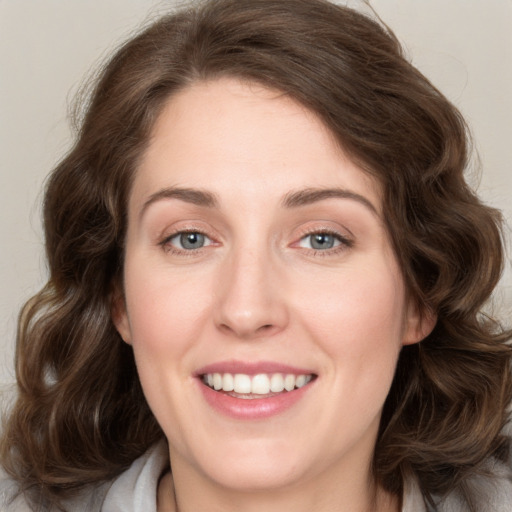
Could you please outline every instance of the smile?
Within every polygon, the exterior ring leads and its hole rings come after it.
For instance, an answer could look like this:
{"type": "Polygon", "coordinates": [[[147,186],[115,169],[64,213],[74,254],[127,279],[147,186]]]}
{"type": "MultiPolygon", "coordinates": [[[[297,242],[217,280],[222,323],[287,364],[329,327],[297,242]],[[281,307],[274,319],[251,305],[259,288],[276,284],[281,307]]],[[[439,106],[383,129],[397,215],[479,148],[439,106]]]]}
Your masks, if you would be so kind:
{"type": "Polygon", "coordinates": [[[228,373],[207,373],[202,376],[202,382],[215,391],[222,391],[228,393],[233,397],[245,399],[264,398],[275,396],[276,393],[289,392],[303,387],[309,383],[314,378],[314,374],[298,374],[300,375],[279,373],[266,374],[264,373],[253,375],[238,373],[234,374],[228,373]]]}

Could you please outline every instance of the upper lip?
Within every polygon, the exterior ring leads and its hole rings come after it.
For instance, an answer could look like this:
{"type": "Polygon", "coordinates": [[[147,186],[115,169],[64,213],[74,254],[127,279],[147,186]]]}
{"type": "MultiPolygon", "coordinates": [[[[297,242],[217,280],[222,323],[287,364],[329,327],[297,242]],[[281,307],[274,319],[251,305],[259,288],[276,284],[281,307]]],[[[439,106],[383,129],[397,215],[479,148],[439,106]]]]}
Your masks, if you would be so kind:
{"type": "Polygon", "coordinates": [[[242,374],[251,375],[280,373],[284,374],[305,375],[310,375],[315,373],[309,369],[301,368],[272,361],[247,362],[234,360],[229,360],[225,361],[221,361],[209,364],[199,369],[195,372],[197,377],[207,374],[219,373],[242,374]]]}

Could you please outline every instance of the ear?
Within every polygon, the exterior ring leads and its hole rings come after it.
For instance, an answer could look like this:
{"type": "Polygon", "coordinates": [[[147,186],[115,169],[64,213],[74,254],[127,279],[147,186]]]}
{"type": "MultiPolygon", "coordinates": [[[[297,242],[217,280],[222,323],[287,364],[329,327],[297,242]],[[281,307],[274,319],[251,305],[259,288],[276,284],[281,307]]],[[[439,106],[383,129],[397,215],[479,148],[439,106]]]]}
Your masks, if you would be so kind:
{"type": "Polygon", "coordinates": [[[131,344],[131,331],[124,295],[118,286],[115,287],[111,295],[111,315],[112,321],[116,329],[122,338],[126,343],[131,344]]]}
{"type": "Polygon", "coordinates": [[[417,343],[421,341],[429,335],[435,327],[437,320],[437,314],[427,308],[419,306],[415,300],[409,300],[406,322],[403,339],[403,345],[409,345],[417,343]]]}

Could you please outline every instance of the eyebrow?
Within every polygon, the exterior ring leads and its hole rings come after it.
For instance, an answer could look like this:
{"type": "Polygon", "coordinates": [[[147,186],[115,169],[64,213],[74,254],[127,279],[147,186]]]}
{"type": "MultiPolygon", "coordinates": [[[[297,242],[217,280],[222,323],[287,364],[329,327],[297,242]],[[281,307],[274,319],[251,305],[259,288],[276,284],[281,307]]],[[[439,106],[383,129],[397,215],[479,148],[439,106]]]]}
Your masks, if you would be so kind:
{"type": "Polygon", "coordinates": [[[216,196],[210,192],[198,189],[175,187],[169,187],[160,190],[151,195],[145,202],[140,211],[140,217],[142,217],[149,206],[158,201],[165,199],[176,199],[199,206],[210,208],[218,208],[219,203],[216,196]]]}
{"type": "MultiPolygon", "coordinates": [[[[355,200],[370,210],[373,214],[378,215],[376,207],[365,197],[359,194],[349,190],[340,188],[309,188],[288,193],[282,199],[282,205],[286,208],[296,208],[313,204],[331,198],[355,200]]],[[[199,189],[176,187],[166,187],[152,194],[145,202],[140,213],[141,218],[149,206],[158,201],[166,199],[177,199],[192,204],[208,208],[219,208],[219,202],[216,195],[208,191],[199,189]]]]}
{"type": "Polygon", "coordinates": [[[378,216],[377,208],[365,197],[359,194],[349,190],[340,188],[308,188],[286,194],[283,200],[283,205],[288,208],[294,208],[313,204],[317,202],[332,198],[343,199],[348,199],[356,201],[360,203],[367,208],[374,214],[378,216]]]}

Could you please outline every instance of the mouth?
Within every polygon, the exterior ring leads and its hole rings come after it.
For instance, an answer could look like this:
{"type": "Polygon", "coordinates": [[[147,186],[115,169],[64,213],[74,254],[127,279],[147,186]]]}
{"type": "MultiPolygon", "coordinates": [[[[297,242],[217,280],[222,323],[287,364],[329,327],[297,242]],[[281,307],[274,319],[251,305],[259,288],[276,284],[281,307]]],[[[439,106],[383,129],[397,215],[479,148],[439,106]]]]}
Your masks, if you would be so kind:
{"type": "Polygon", "coordinates": [[[316,378],[316,374],[266,373],[261,373],[254,375],[239,373],[206,373],[199,376],[204,385],[217,392],[236,398],[249,400],[270,398],[276,396],[295,391],[306,386],[316,378]]]}
{"type": "Polygon", "coordinates": [[[251,361],[229,360],[216,362],[202,368],[195,374],[196,380],[208,405],[216,412],[238,421],[258,421],[282,414],[289,410],[302,411],[298,404],[310,404],[306,397],[310,395],[309,389],[313,387],[319,375],[309,369],[292,366],[271,361],[251,361]]]}

